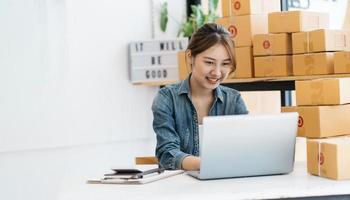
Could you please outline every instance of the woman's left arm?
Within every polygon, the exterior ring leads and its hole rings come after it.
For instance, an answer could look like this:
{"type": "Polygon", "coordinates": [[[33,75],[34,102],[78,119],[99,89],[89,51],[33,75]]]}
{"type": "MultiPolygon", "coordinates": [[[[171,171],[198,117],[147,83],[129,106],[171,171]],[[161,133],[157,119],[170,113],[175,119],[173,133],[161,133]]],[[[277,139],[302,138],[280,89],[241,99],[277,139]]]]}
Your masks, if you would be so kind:
{"type": "Polygon", "coordinates": [[[247,114],[250,112],[247,109],[246,105],[241,95],[239,93],[236,98],[235,110],[235,114],[247,114]]]}

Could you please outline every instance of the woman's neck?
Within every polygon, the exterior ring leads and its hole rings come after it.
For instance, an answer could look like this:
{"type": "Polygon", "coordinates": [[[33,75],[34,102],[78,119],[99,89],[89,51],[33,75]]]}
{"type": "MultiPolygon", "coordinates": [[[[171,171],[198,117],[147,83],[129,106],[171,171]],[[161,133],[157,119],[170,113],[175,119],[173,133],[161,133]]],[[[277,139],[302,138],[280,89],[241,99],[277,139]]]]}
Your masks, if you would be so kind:
{"type": "Polygon", "coordinates": [[[190,81],[190,86],[191,96],[195,98],[202,97],[200,98],[207,97],[213,97],[213,90],[205,88],[198,84],[198,82],[197,82],[192,78],[194,77],[191,77],[189,83],[190,81]]]}

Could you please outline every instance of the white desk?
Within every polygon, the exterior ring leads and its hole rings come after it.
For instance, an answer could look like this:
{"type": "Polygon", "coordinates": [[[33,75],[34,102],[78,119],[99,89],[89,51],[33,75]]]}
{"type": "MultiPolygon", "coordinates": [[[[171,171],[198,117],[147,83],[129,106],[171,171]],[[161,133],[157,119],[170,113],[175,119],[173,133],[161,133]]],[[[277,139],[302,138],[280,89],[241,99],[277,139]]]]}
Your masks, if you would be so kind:
{"type": "Polygon", "coordinates": [[[82,199],[86,200],[91,199],[161,199],[175,199],[179,200],[188,199],[257,199],[266,199],[291,198],[315,196],[344,195],[349,195],[342,199],[350,199],[350,181],[335,181],[310,175],[306,171],[306,162],[297,162],[293,173],[287,175],[269,176],[242,178],[227,179],[204,181],[200,181],[185,174],[179,175],[144,185],[107,185],[85,184],[83,179],[67,182],[65,193],[60,199],[82,199]]]}

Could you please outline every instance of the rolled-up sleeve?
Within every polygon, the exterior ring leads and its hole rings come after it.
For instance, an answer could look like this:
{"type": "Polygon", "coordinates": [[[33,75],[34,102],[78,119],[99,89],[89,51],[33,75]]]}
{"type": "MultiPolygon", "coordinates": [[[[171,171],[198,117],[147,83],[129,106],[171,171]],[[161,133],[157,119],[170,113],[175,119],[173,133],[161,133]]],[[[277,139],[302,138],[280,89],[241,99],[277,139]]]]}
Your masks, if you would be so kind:
{"type": "Polygon", "coordinates": [[[236,101],[235,108],[235,114],[247,114],[250,112],[247,109],[247,108],[241,95],[238,93],[237,97],[236,95],[236,99],[235,103],[236,101]]]}
{"type": "Polygon", "coordinates": [[[174,109],[174,103],[170,97],[169,91],[163,88],[158,93],[154,100],[152,105],[153,119],[153,128],[156,134],[157,140],[156,151],[156,155],[162,167],[169,169],[181,169],[183,159],[190,154],[183,153],[180,149],[180,137],[175,128],[174,109]]]}

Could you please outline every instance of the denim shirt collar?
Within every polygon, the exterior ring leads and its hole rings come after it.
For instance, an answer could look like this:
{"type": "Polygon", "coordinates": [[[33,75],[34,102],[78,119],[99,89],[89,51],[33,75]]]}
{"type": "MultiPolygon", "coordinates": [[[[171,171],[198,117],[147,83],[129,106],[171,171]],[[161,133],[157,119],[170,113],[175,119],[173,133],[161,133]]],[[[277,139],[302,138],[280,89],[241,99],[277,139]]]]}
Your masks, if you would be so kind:
{"type": "MultiPolygon", "coordinates": [[[[191,99],[190,82],[190,80],[191,74],[183,81],[182,81],[178,90],[178,95],[185,94],[187,94],[188,98],[191,99]]],[[[219,85],[215,90],[215,98],[219,99],[222,103],[223,101],[223,96],[222,91],[219,85]]]]}

